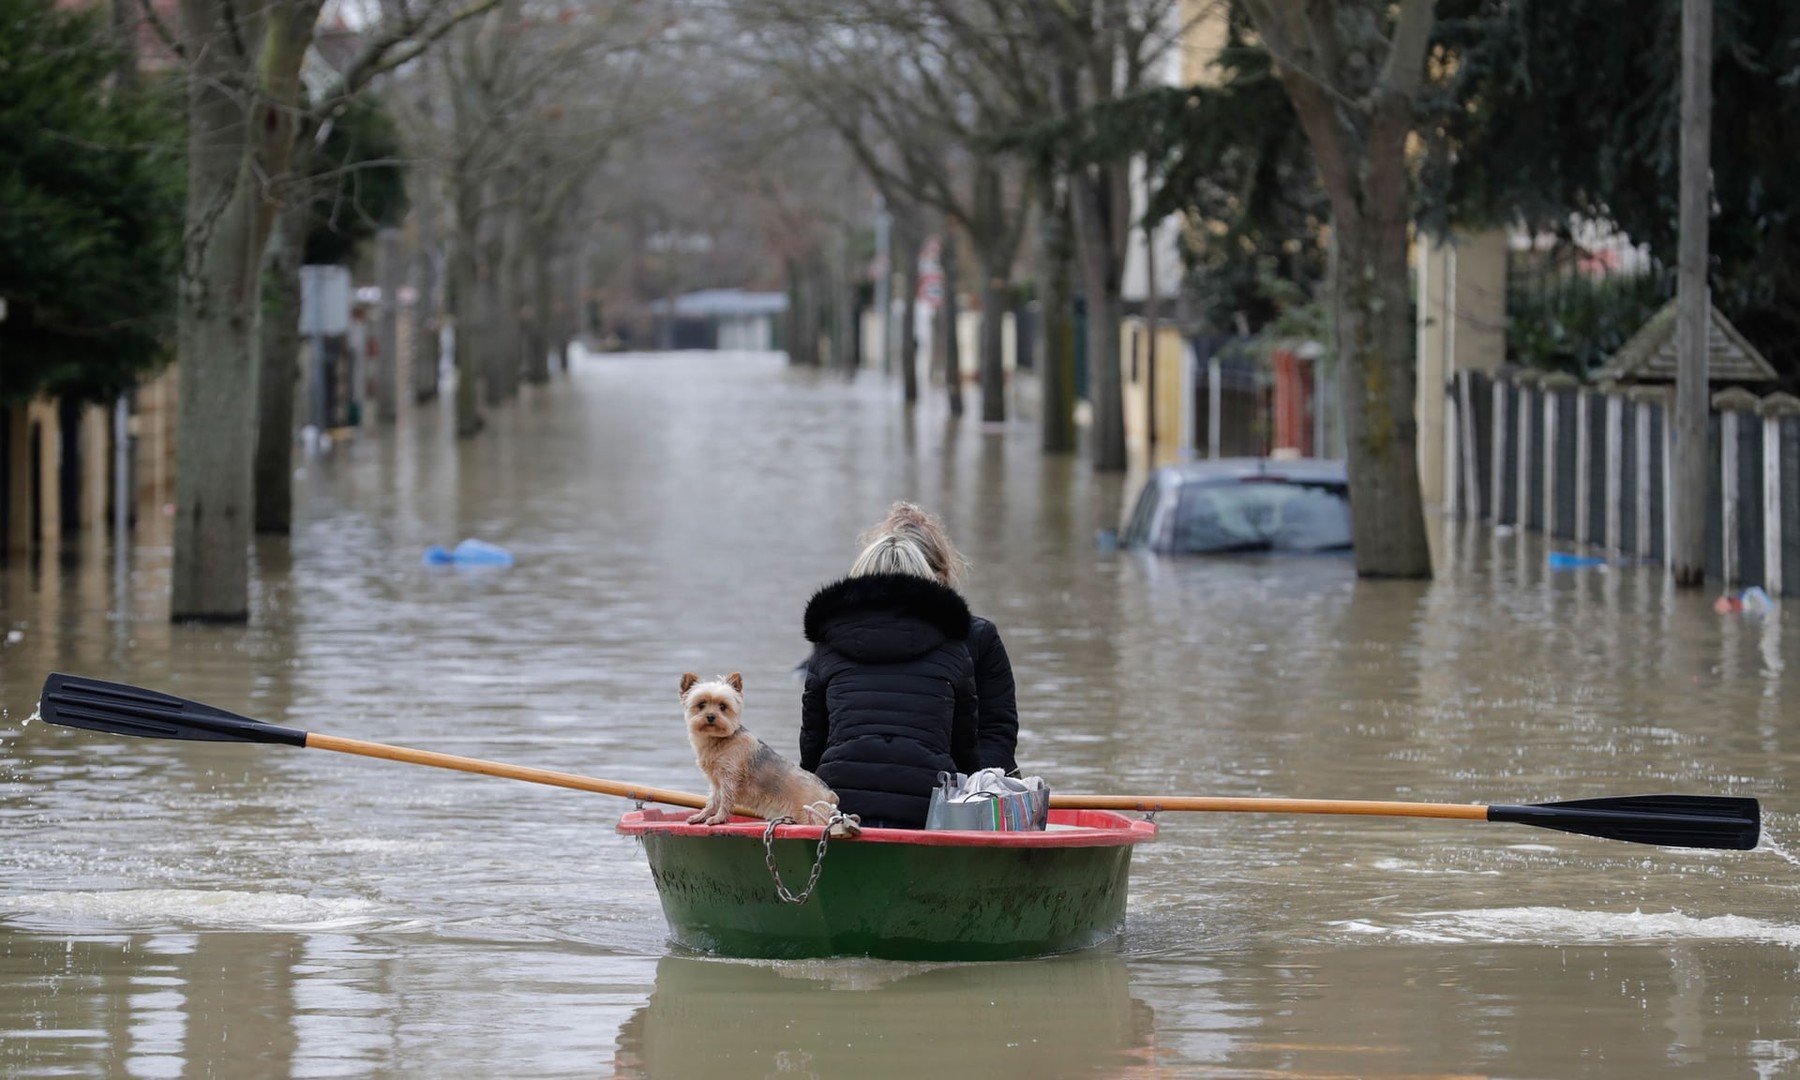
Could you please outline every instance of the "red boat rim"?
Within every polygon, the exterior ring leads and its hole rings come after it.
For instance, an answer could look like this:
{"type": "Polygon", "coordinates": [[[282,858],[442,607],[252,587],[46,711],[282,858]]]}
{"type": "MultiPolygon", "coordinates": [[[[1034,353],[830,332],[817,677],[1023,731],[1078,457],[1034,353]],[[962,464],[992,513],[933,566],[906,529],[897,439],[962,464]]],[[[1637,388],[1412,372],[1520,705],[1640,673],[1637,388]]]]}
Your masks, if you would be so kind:
{"type": "MultiPolygon", "coordinates": [[[[1050,828],[1043,831],[924,830],[865,828],[855,840],[845,839],[832,842],[882,843],[929,846],[1032,848],[1063,848],[1137,844],[1155,838],[1158,826],[1152,821],[1112,811],[1052,809],[1049,816],[1050,828]]],[[[739,816],[720,826],[691,825],[686,822],[691,811],[652,808],[624,813],[616,829],[620,834],[641,836],[652,833],[669,836],[762,838],[768,824],[763,820],[739,816]]],[[[779,825],[775,831],[775,839],[818,840],[823,830],[819,825],[779,825]]]]}

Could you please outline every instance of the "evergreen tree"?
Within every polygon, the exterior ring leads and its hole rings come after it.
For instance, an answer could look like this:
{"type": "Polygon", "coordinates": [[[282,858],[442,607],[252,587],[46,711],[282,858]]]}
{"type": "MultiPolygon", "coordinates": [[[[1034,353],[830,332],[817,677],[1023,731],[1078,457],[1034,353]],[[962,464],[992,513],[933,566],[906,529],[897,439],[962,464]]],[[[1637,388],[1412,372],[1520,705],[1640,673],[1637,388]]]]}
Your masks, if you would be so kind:
{"type": "MultiPolygon", "coordinates": [[[[1526,3],[1519,0],[1456,0],[1443,4],[1436,45],[1445,76],[1422,103],[1421,214],[1428,226],[1515,221],[1564,234],[1575,216],[1612,222],[1665,266],[1673,266],[1678,237],[1681,0],[1560,0],[1556,3],[1526,3]]],[[[1713,301],[1791,381],[1800,376],[1800,177],[1791,164],[1800,157],[1800,7],[1789,0],[1725,0],[1717,5],[1714,27],[1712,150],[1713,217],[1709,234],[1713,301]]]]}
{"type": "Polygon", "coordinates": [[[404,218],[408,205],[400,136],[393,120],[373,95],[356,98],[332,122],[322,142],[302,162],[309,172],[315,194],[311,197],[309,229],[305,241],[306,264],[351,264],[360,249],[381,227],[396,225],[404,218]]]}
{"type": "Polygon", "coordinates": [[[182,146],[178,111],[156,85],[142,91],[113,84],[122,59],[107,24],[94,12],[59,10],[53,0],[0,0],[0,295],[7,307],[0,325],[0,404],[13,404],[41,393],[101,400],[117,394],[169,359],[182,205],[182,146]]]}

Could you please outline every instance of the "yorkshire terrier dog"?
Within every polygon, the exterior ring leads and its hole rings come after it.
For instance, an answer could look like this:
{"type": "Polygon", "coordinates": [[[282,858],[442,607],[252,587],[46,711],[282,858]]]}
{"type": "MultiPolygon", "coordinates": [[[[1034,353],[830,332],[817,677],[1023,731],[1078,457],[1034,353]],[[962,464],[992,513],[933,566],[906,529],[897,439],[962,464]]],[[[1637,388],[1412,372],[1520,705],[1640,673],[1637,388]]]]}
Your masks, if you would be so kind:
{"type": "Polygon", "coordinates": [[[721,679],[703,681],[692,672],[681,675],[681,698],[696,762],[711,784],[707,804],[687,820],[691,824],[719,825],[729,821],[736,806],[767,819],[785,817],[804,824],[828,825],[839,797],[813,774],[785,759],[742,725],[743,685],[741,674],[734,672],[721,679]]]}

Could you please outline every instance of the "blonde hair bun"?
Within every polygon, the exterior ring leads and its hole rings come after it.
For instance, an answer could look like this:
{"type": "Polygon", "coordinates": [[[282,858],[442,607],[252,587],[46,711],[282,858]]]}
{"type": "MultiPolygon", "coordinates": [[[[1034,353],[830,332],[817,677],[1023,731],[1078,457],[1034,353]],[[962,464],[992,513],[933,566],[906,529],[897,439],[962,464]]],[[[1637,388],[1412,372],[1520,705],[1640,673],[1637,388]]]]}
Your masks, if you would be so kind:
{"type": "Polygon", "coordinates": [[[968,562],[954,547],[946,530],[937,518],[918,504],[902,500],[892,504],[884,521],[858,538],[865,546],[885,536],[902,536],[912,541],[929,564],[933,576],[946,585],[957,587],[968,562]]]}

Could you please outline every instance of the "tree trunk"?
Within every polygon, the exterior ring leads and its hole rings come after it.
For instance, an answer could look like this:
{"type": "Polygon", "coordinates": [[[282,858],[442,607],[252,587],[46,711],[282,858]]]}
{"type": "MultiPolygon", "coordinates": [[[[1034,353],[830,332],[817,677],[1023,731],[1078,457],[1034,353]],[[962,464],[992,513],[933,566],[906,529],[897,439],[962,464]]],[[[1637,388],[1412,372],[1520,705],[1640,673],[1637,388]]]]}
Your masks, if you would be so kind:
{"type": "Polygon", "coordinates": [[[1127,467],[1120,360],[1124,232],[1128,229],[1128,210],[1119,204],[1125,181],[1122,168],[1108,166],[1077,171],[1070,179],[1070,202],[1086,304],[1086,333],[1088,344],[1088,393],[1091,409],[1091,450],[1095,468],[1101,471],[1124,471],[1127,467]]]}
{"type": "Polygon", "coordinates": [[[263,255],[279,204],[275,197],[289,176],[295,141],[300,64],[308,46],[321,0],[302,0],[241,11],[211,0],[181,0],[178,14],[190,67],[188,82],[188,186],[177,316],[177,342],[182,371],[178,401],[176,514],[171,589],[171,620],[243,622],[248,618],[249,547],[255,524],[254,477],[258,404],[256,331],[263,255]]]}
{"type": "Polygon", "coordinates": [[[845,375],[851,374],[860,367],[861,353],[858,339],[860,332],[856,295],[856,285],[852,271],[854,235],[850,229],[842,228],[831,263],[833,308],[832,331],[834,362],[845,375]]]}
{"type": "Polygon", "coordinates": [[[1038,335],[1042,417],[1042,449],[1046,454],[1071,453],[1077,448],[1074,416],[1075,394],[1075,330],[1072,277],[1073,241],[1069,226],[1066,189],[1052,182],[1044,184],[1045,200],[1039,223],[1040,289],[1040,330],[1038,335]]]}
{"type": "Polygon", "coordinates": [[[517,398],[523,370],[525,351],[525,321],[523,315],[525,288],[525,258],[523,238],[523,211],[515,209],[503,215],[500,242],[501,272],[497,279],[495,325],[498,337],[496,347],[497,373],[502,401],[517,398]]]}
{"type": "Polygon", "coordinates": [[[958,248],[953,227],[946,225],[942,247],[943,300],[939,312],[943,345],[944,374],[951,415],[960,418],[965,410],[961,371],[960,342],[958,330],[958,296],[960,276],[958,272],[958,248]]]}
{"type": "Polygon", "coordinates": [[[1416,374],[1414,363],[1415,330],[1410,316],[1407,265],[1407,226],[1403,190],[1389,196],[1386,219],[1360,220],[1334,212],[1337,287],[1334,308],[1346,431],[1356,566],[1361,577],[1430,578],[1432,574],[1417,467],[1416,374]]]}
{"type": "Polygon", "coordinates": [[[204,0],[185,0],[180,9],[188,42],[196,47],[188,88],[188,189],[176,320],[180,363],[171,621],[247,621],[249,544],[254,522],[252,465],[255,455],[256,388],[254,338],[261,250],[257,238],[257,187],[250,175],[249,144],[254,65],[228,42],[219,10],[204,0]]]}
{"type": "Polygon", "coordinates": [[[233,147],[212,147],[197,123],[189,160],[190,205],[178,313],[178,346],[182,367],[179,380],[172,620],[242,622],[248,619],[248,552],[254,517],[252,463],[255,455],[256,411],[245,403],[256,401],[254,284],[258,279],[251,234],[254,230],[253,186],[248,179],[220,182],[228,160],[242,170],[243,156],[233,147]]]}
{"type": "Polygon", "coordinates": [[[1294,0],[1280,7],[1258,0],[1250,5],[1256,24],[1280,60],[1276,69],[1306,135],[1332,210],[1332,303],[1343,405],[1356,567],[1360,577],[1430,578],[1432,571],[1417,464],[1415,327],[1411,313],[1407,255],[1411,222],[1406,151],[1432,23],[1432,0],[1405,0],[1395,8],[1391,34],[1379,35],[1377,19],[1332,20],[1294,0]],[[1365,59],[1350,71],[1360,80],[1384,50],[1377,81],[1359,89],[1361,107],[1347,107],[1344,87],[1321,81],[1345,76],[1318,58],[1356,55],[1365,59]],[[1301,27],[1310,36],[1305,47],[1295,35],[1301,27]]]}
{"type": "Polygon", "coordinates": [[[484,245],[484,262],[480,298],[481,340],[486,377],[484,403],[491,408],[499,406],[514,395],[520,352],[516,314],[516,266],[513,256],[515,247],[510,238],[512,213],[503,211],[484,245]]]}
{"type": "Polygon", "coordinates": [[[254,472],[255,532],[262,534],[287,536],[291,531],[294,409],[301,374],[300,353],[301,266],[309,211],[304,199],[295,197],[279,216],[264,263],[258,391],[258,418],[254,472]]]}
{"type": "Polygon", "coordinates": [[[1004,422],[1007,417],[1004,362],[1004,322],[1010,290],[1010,266],[1014,252],[1008,238],[1000,171],[985,157],[976,167],[974,204],[977,230],[973,236],[982,277],[980,290],[981,318],[978,369],[982,398],[982,420],[991,423],[1004,422]]]}
{"type": "Polygon", "coordinates": [[[790,298],[789,312],[788,355],[791,364],[817,368],[821,363],[819,344],[818,277],[815,258],[808,256],[798,256],[787,260],[790,298]]]}
{"type": "Polygon", "coordinates": [[[917,365],[918,341],[916,320],[918,311],[917,299],[919,283],[919,248],[921,241],[915,218],[909,215],[895,217],[895,233],[903,295],[898,360],[902,377],[903,401],[908,407],[915,406],[919,399],[919,385],[917,365]]]}
{"type": "Polygon", "coordinates": [[[1004,323],[1011,289],[1004,268],[984,265],[981,299],[982,308],[979,365],[979,376],[982,395],[982,421],[990,423],[1001,423],[1007,419],[1006,396],[1006,380],[1004,366],[1004,323]]]}
{"type": "Polygon", "coordinates": [[[377,419],[383,425],[392,425],[398,418],[398,394],[399,360],[397,347],[399,306],[398,293],[402,278],[402,266],[399,229],[389,227],[380,229],[377,235],[377,274],[381,297],[377,315],[376,332],[378,348],[377,363],[377,419]]]}
{"type": "Polygon", "coordinates": [[[601,328],[593,318],[590,303],[590,258],[588,252],[589,240],[585,230],[573,244],[570,259],[571,273],[568,280],[570,307],[566,336],[561,353],[564,372],[568,370],[571,344],[578,341],[585,349],[597,344],[601,328]]]}
{"type": "Polygon", "coordinates": [[[497,267],[493,245],[487,245],[477,269],[476,287],[471,338],[478,351],[477,365],[482,373],[482,405],[491,411],[505,401],[504,376],[501,358],[504,354],[502,329],[499,324],[501,267],[497,267]]]}
{"type": "Polygon", "coordinates": [[[412,391],[415,402],[422,403],[436,399],[439,391],[440,340],[439,251],[436,193],[428,175],[421,175],[422,195],[417,204],[417,242],[414,273],[417,288],[412,339],[412,391]]]}
{"type": "Polygon", "coordinates": [[[548,236],[539,236],[528,257],[531,269],[531,303],[523,327],[524,352],[523,375],[525,381],[537,385],[548,383],[550,376],[549,354],[554,321],[552,291],[552,260],[554,256],[554,240],[548,236]]]}
{"type": "Polygon", "coordinates": [[[480,319],[475,315],[481,288],[478,278],[479,195],[472,184],[459,182],[456,200],[455,233],[452,250],[450,307],[454,329],[454,358],[457,377],[455,392],[456,431],[458,438],[471,438],[483,428],[478,392],[481,350],[479,345],[480,319]]]}

